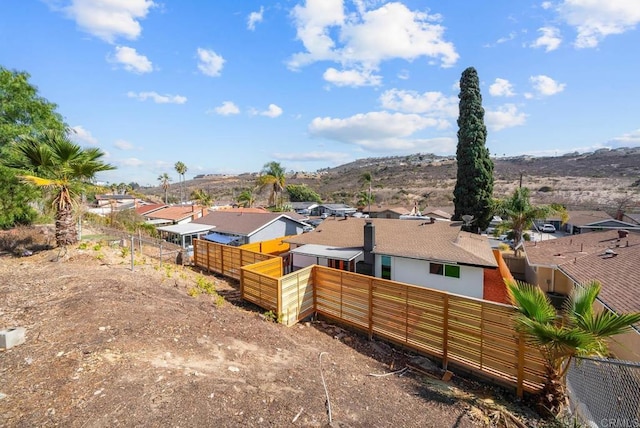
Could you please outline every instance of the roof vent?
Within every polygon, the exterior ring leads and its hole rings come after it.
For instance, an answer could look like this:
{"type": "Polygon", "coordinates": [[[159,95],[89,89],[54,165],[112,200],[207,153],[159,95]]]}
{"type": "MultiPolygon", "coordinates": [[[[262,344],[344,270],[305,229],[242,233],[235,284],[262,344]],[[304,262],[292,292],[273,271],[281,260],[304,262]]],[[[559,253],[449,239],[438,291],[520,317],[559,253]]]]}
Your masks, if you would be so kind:
{"type": "Polygon", "coordinates": [[[620,239],[625,238],[627,237],[629,232],[626,230],[618,230],[618,238],[620,239]]]}

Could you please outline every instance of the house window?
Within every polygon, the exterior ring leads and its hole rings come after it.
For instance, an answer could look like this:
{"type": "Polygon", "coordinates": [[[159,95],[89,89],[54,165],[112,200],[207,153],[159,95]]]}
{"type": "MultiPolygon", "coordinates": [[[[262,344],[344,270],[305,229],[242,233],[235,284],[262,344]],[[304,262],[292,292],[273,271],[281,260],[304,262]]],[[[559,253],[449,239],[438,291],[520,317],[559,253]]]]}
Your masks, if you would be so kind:
{"type": "Polygon", "coordinates": [[[391,257],[389,256],[381,256],[381,278],[386,279],[391,279],[391,257]]]}
{"type": "Polygon", "coordinates": [[[439,263],[430,263],[430,274],[439,275],[443,275],[447,277],[456,278],[460,278],[460,266],[456,265],[451,265],[439,263]]]}
{"type": "Polygon", "coordinates": [[[445,265],[445,273],[444,271],[445,276],[455,278],[460,278],[460,267],[456,265],[445,265]]]}
{"type": "Polygon", "coordinates": [[[444,265],[439,263],[430,263],[430,273],[432,274],[439,275],[443,275],[443,273],[444,265]]]}
{"type": "Polygon", "coordinates": [[[328,259],[328,267],[330,267],[336,269],[348,271],[353,271],[353,269],[352,262],[346,261],[344,260],[328,259]]]}

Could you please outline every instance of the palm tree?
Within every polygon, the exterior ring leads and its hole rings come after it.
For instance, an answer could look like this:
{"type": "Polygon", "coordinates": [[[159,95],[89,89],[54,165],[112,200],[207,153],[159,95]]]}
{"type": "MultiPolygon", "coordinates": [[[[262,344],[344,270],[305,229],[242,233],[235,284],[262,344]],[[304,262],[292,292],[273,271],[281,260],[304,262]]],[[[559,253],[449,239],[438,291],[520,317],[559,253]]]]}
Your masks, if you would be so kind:
{"type": "Polygon", "coordinates": [[[540,397],[542,405],[552,414],[558,414],[563,411],[566,403],[566,374],[572,358],[593,355],[604,356],[608,354],[607,338],[628,331],[632,325],[640,322],[640,313],[617,314],[606,309],[600,312],[595,311],[594,305],[602,286],[596,281],[575,287],[560,316],[542,289],[533,285],[512,281],[507,284],[510,299],[518,311],[515,319],[516,329],[524,334],[529,343],[537,347],[544,359],[547,373],[543,390],[540,397]]]}
{"type": "Polygon", "coordinates": [[[282,204],[282,193],[285,186],[286,179],[285,174],[285,169],[277,162],[273,161],[264,165],[264,166],[257,180],[257,183],[260,189],[262,189],[267,186],[271,186],[271,191],[268,202],[270,206],[276,205],[277,210],[282,204]],[[280,193],[280,199],[276,198],[280,193]]]}
{"type": "Polygon", "coordinates": [[[184,189],[184,176],[186,173],[188,169],[186,165],[183,162],[179,161],[177,162],[176,162],[174,167],[175,167],[176,172],[179,174],[180,178],[180,202],[183,203],[184,189]]]}
{"type": "Polygon", "coordinates": [[[241,205],[246,208],[251,208],[255,202],[255,197],[254,190],[252,189],[245,189],[239,194],[237,198],[237,202],[241,205]]]}
{"type": "Polygon", "coordinates": [[[364,206],[369,205],[369,215],[370,213],[370,208],[371,204],[373,201],[371,193],[369,193],[365,190],[361,191],[357,194],[357,205],[360,206],[364,206]]]}
{"type": "Polygon", "coordinates": [[[192,191],[191,196],[190,196],[192,200],[197,201],[200,205],[208,207],[212,205],[213,201],[212,197],[209,194],[209,193],[202,189],[199,189],[192,191]]]}
{"type": "Polygon", "coordinates": [[[162,189],[163,189],[164,193],[164,200],[165,204],[167,204],[168,196],[168,190],[170,186],[171,177],[165,172],[158,177],[158,181],[160,181],[162,189]]]}
{"type": "Polygon", "coordinates": [[[513,240],[515,248],[521,242],[523,235],[523,231],[531,227],[535,219],[543,219],[552,215],[560,215],[564,224],[568,218],[567,210],[563,206],[556,204],[535,206],[530,203],[530,190],[525,187],[520,187],[516,189],[511,197],[501,200],[494,201],[494,213],[507,219],[500,225],[500,229],[513,230],[513,240]]]}
{"type": "Polygon", "coordinates": [[[56,242],[58,246],[65,246],[77,242],[76,224],[74,220],[74,209],[81,194],[91,183],[97,173],[103,171],[113,170],[115,167],[102,161],[104,152],[97,148],[88,148],[84,149],[69,140],[66,135],[58,131],[46,130],[40,134],[26,136],[11,145],[7,165],[20,171],[22,180],[52,191],[55,214],[56,242]]]}
{"type": "Polygon", "coordinates": [[[373,177],[371,173],[372,172],[364,172],[360,177],[360,182],[361,182],[366,185],[368,185],[368,196],[367,200],[368,204],[368,213],[371,214],[371,203],[373,202],[372,193],[372,183],[373,177]]]}

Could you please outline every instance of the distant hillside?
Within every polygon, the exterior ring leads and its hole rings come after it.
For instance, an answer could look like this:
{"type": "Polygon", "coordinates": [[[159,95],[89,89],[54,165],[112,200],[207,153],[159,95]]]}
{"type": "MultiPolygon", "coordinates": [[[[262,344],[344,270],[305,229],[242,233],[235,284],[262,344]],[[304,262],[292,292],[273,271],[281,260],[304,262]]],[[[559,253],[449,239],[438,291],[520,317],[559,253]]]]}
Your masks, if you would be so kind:
{"type": "MultiPolygon", "coordinates": [[[[495,197],[505,197],[522,181],[522,185],[531,188],[537,203],[560,202],[572,207],[613,209],[622,204],[633,210],[640,210],[640,148],[621,148],[613,150],[602,149],[595,152],[582,154],[576,153],[553,157],[535,157],[527,156],[494,158],[495,197]]],[[[287,184],[305,184],[320,194],[326,202],[340,202],[355,204],[357,193],[365,188],[359,180],[363,173],[370,172],[373,177],[373,192],[379,205],[411,207],[417,201],[420,207],[452,205],[452,194],[456,178],[456,158],[451,156],[447,157],[419,153],[414,155],[361,159],[332,168],[323,169],[313,173],[296,172],[287,178],[287,184]]],[[[205,189],[217,201],[223,202],[233,201],[242,190],[254,187],[257,172],[233,176],[219,175],[207,175],[201,178],[185,181],[186,194],[197,188],[205,189]]],[[[160,187],[141,189],[143,193],[160,197],[163,193],[160,187]]],[[[175,182],[171,187],[170,194],[178,195],[180,186],[175,182]]],[[[258,204],[264,204],[268,195],[267,190],[258,197],[258,204]]]]}

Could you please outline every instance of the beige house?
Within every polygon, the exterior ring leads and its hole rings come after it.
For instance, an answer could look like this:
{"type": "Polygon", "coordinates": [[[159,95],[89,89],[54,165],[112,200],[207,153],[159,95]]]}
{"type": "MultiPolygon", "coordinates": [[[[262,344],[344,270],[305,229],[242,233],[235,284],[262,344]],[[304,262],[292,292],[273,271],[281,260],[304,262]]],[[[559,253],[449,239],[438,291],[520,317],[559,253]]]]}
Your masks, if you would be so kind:
{"type": "MultiPolygon", "coordinates": [[[[609,230],[590,233],[586,233],[555,239],[525,243],[525,253],[526,259],[525,278],[526,282],[537,285],[550,294],[553,299],[561,300],[561,296],[567,296],[575,286],[596,280],[603,284],[598,303],[600,308],[622,313],[640,311],[640,234],[623,230],[609,230]]],[[[640,326],[636,326],[635,331],[613,339],[611,350],[618,358],[634,361],[640,361],[640,326]]]]}

